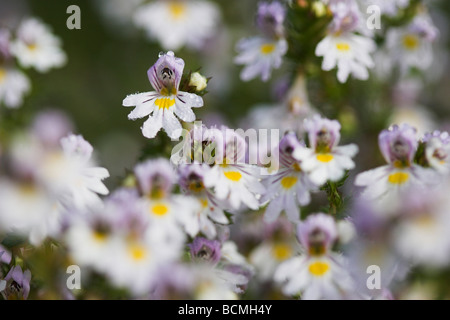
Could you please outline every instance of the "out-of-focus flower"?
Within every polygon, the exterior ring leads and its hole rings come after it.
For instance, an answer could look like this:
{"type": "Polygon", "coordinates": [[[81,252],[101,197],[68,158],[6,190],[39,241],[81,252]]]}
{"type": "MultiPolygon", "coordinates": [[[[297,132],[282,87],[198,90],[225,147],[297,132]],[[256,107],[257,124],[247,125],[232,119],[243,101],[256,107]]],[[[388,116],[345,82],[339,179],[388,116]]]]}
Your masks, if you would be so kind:
{"type": "Polygon", "coordinates": [[[290,259],[279,266],[275,273],[274,280],[283,285],[282,290],[287,295],[294,295],[301,294],[301,298],[306,300],[313,299],[348,299],[355,298],[354,287],[353,281],[347,271],[342,257],[334,253],[330,252],[331,247],[337,238],[337,232],[335,223],[333,218],[324,214],[319,213],[308,217],[304,222],[300,222],[298,226],[298,237],[302,247],[306,250],[305,254],[290,259]]]}
{"type": "Polygon", "coordinates": [[[300,221],[300,214],[298,206],[304,206],[310,203],[310,191],[316,190],[317,186],[312,183],[306,173],[301,170],[300,163],[292,157],[296,149],[302,147],[295,134],[291,132],[285,135],[280,142],[279,147],[280,160],[281,168],[277,173],[269,177],[264,180],[266,191],[261,200],[262,203],[268,200],[270,200],[265,212],[264,220],[269,223],[277,219],[281,212],[285,211],[289,219],[295,223],[300,221]]]}
{"type": "Polygon", "coordinates": [[[62,67],[66,63],[67,59],[66,55],[61,48],[61,43],[60,39],[53,35],[49,27],[44,24],[39,20],[34,18],[29,18],[22,22],[17,31],[17,39],[11,43],[11,52],[18,60],[23,67],[32,67],[41,72],[46,72],[52,68],[62,67]]]}
{"type": "Polygon", "coordinates": [[[449,265],[450,261],[450,239],[448,236],[448,232],[450,225],[450,216],[448,215],[449,201],[448,197],[449,187],[448,183],[444,183],[438,190],[424,191],[423,189],[411,191],[403,196],[402,201],[402,205],[397,223],[393,225],[392,234],[393,247],[397,249],[397,254],[416,266],[418,264],[425,266],[438,267],[445,267],[449,265]]]}
{"type": "Polygon", "coordinates": [[[171,194],[175,180],[171,182],[170,177],[176,177],[174,170],[171,166],[169,161],[164,159],[146,160],[148,161],[138,164],[135,168],[135,173],[140,190],[142,210],[147,213],[147,216],[151,223],[153,232],[155,236],[159,234],[163,237],[168,234],[179,238],[184,236],[184,231],[192,237],[196,236],[200,229],[199,222],[195,215],[200,209],[200,203],[194,198],[182,195],[171,194]]]}
{"type": "Polygon", "coordinates": [[[0,102],[3,102],[4,105],[9,108],[16,108],[22,105],[24,95],[28,93],[31,87],[29,79],[21,72],[15,69],[4,66],[0,64],[0,102]]]}
{"type": "Polygon", "coordinates": [[[45,154],[42,165],[41,170],[37,173],[40,180],[45,181],[54,193],[58,194],[63,203],[69,203],[77,208],[81,210],[89,206],[95,206],[101,203],[98,194],[105,195],[109,192],[102,180],[110,176],[108,170],[102,167],[95,167],[95,163],[92,158],[93,146],[80,135],[74,135],[72,134],[61,139],[61,144],[62,150],[58,150],[54,152],[49,152],[45,154]]]}
{"type": "Polygon", "coordinates": [[[256,20],[256,24],[260,31],[268,37],[275,38],[284,36],[284,27],[283,25],[286,13],[286,10],[282,3],[277,1],[269,3],[270,2],[262,2],[258,4],[258,7],[256,20]]]}
{"type": "Polygon", "coordinates": [[[263,81],[268,81],[271,75],[272,69],[278,69],[282,63],[282,57],[286,54],[288,47],[287,41],[283,39],[274,40],[269,38],[261,37],[255,37],[247,39],[242,39],[237,45],[237,51],[240,53],[235,57],[234,62],[240,65],[245,65],[244,69],[241,72],[240,76],[243,81],[248,81],[257,77],[260,75],[263,81]]]}
{"type": "Polygon", "coordinates": [[[144,136],[148,138],[154,138],[162,127],[172,139],[176,139],[180,137],[182,130],[181,124],[175,115],[183,121],[190,122],[195,121],[195,115],[191,108],[203,107],[203,99],[196,95],[178,90],[184,67],[184,63],[183,59],[175,57],[174,53],[170,51],[165,54],[162,54],[157,61],[148,71],[148,75],[151,85],[156,91],[132,94],[127,96],[123,101],[123,106],[130,107],[134,106],[135,108],[127,117],[133,120],[150,115],[141,128],[144,136]]]}
{"type": "Polygon", "coordinates": [[[30,269],[23,272],[21,266],[13,266],[4,279],[5,283],[5,286],[0,292],[5,300],[27,300],[30,290],[30,286],[31,274],[30,269]]]}
{"type": "Polygon", "coordinates": [[[433,184],[433,180],[436,178],[432,170],[424,168],[414,163],[413,160],[417,149],[418,143],[415,129],[405,124],[400,126],[395,125],[388,130],[382,131],[379,136],[379,147],[384,157],[388,164],[384,166],[361,173],[355,178],[355,186],[366,187],[361,195],[367,199],[373,200],[383,207],[386,215],[394,213],[400,201],[400,195],[409,192],[411,187],[421,188],[425,188],[433,184]]]}
{"type": "Polygon", "coordinates": [[[376,48],[375,42],[370,38],[350,33],[335,33],[327,36],[319,42],[314,53],[319,57],[323,57],[322,68],[323,70],[328,71],[336,67],[338,68],[337,77],[340,82],[343,83],[347,81],[349,75],[351,74],[356,78],[362,80],[368,79],[369,75],[367,68],[372,68],[374,63],[370,55],[376,48]]]}
{"type": "Polygon", "coordinates": [[[343,33],[356,31],[362,22],[362,15],[357,2],[354,0],[335,0],[330,2],[329,7],[333,15],[333,19],[329,27],[332,33],[343,33]]]}
{"type": "Polygon", "coordinates": [[[142,5],[136,9],[133,20],[135,25],[145,30],[150,38],[156,38],[162,47],[166,50],[177,50],[185,45],[196,49],[201,48],[205,41],[212,37],[220,20],[220,12],[217,6],[209,1],[197,0],[181,1],[183,0],[165,0],[163,1],[155,1],[151,3],[142,5]]]}
{"type": "Polygon", "coordinates": [[[429,16],[424,14],[416,16],[410,24],[402,28],[390,29],[386,37],[386,54],[390,62],[395,65],[399,65],[401,72],[405,73],[412,67],[417,68],[421,70],[425,70],[429,68],[433,60],[433,55],[432,44],[438,35],[438,31],[429,16]]]}
{"type": "Polygon", "coordinates": [[[340,125],[338,121],[326,119],[316,114],[312,119],[306,120],[304,124],[305,129],[308,133],[309,144],[310,148],[300,147],[295,150],[293,154],[294,158],[300,161],[300,168],[308,173],[310,180],[315,184],[319,186],[324,184],[327,180],[334,181],[340,180],[345,175],[345,170],[349,170],[353,169],[355,165],[352,159],[358,151],[358,147],[354,144],[350,144],[345,146],[338,146],[340,138],[340,125]]]}
{"type": "Polygon", "coordinates": [[[66,114],[59,110],[55,109],[51,110],[51,109],[39,113],[35,118],[31,126],[31,130],[33,135],[37,137],[46,147],[57,147],[60,143],[61,139],[66,136],[73,131],[73,124],[70,120],[66,114]]]}

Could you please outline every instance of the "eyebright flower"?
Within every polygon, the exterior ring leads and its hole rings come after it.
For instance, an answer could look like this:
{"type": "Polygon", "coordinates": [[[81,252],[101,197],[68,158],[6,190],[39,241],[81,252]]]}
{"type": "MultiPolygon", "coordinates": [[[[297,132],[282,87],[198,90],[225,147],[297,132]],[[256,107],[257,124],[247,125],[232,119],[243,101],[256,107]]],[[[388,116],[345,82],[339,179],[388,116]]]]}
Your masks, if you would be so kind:
{"type": "Polygon", "coordinates": [[[264,37],[255,37],[247,39],[242,39],[237,45],[238,56],[235,57],[234,62],[237,64],[245,66],[240,75],[241,79],[244,81],[248,81],[255,78],[260,74],[262,81],[268,81],[271,75],[272,69],[278,69],[282,63],[282,57],[286,54],[288,47],[287,41],[282,38],[278,40],[264,37]]]}
{"type": "Polygon", "coordinates": [[[331,247],[336,240],[337,236],[337,230],[333,218],[325,214],[320,213],[309,216],[304,222],[299,222],[297,235],[300,243],[306,252],[299,256],[290,259],[282,263],[277,269],[274,277],[277,282],[283,285],[282,290],[287,295],[295,295],[300,293],[302,299],[348,299],[354,297],[354,284],[352,279],[346,270],[343,258],[335,253],[330,252],[331,247]]]}
{"type": "Polygon", "coordinates": [[[342,146],[338,146],[340,138],[340,126],[339,122],[335,120],[330,120],[316,115],[311,119],[305,120],[304,126],[306,131],[308,132],[309,148],[303,147],[298,148],[294,151],[293,156],[296,160],[300,161],[300,166],[303,171],[307,172],[311,181],[318,186],[323,185],[327,180],[334,181],[340,180],[345,175],[345,170],[349,170],[354,169],[355,165],[352,159],[358,151],[358,147],[354,144],[342,146]]]}
{"type": "Polygon", "coordinates": [[[213,265],[217,264],[221,258],[221,243],[216,240],[210,240],[200,237],[196,237],[193,242],[189,245],[191,256],[193,260],[197,260],[209,262],[213,265]]]}
{"type": "Polygon", "coordinates": [[[374,63],[370,55],[376,48],[375,42],[370,38],[347,32],[348,33],[334,33],[330,34],[320,41],[316,48],[315,52],[316,56],[323,57],[322,69],[326,71],[332,70],[336,65],[338,70],[337,75],[338,80],[342,83],[346,82],[350,73],[356,78],[362,80],[367,80],[369,76],[367,68],[372,68],[374,63]]]}
{"type": "Polygon", "coordinates": [[[168,235],[175,238],[183,238],[185,232],[192,237],[196,236],[199,231],[199,221],[195,217],[196,213],[200,210],[200,203],[194,198],[182,195],[178,195],[170,194],[176,181],[176,174],[169,161],[165,159],[147,160],[135,166],[135,172],[141,196],[140,198],[142,209],[150,221],[154,234],[161,234],[162,238],[168,235]]]}
{"type": "Polygon", "coordinates": [[[181,0],[165,0],[163,1],[155,1],[138,7],[134,15],[134,21],[135,25],[144,29],[150,38],[156,38],[162,47],[166,50],[177,50],[185,45],[194,49],[198,49],[209,39],[214,35],[218,23],[220,19],[220,12],[215,4],[208,1],[196,0],[185,1],[181,0]]]}
{"type": "Polygon", "coordinates": [[[0,292],[5,300],[27,300],[30,290],[31,273],[30,270],[22,271],[22,269],[19,265],[11,268],[4,280],[6,282],[4,287],[0,292]]]}
{"type": "Polygon", "coordinates": [[[375,200],[384,207],[388,206],[393,210],[383,210],[383,212],[395,212],[396,205],[399,205],[400,195],[408,192],[411,187],[424,188],[431,185],[434,177],[429,170],[419,166],[413,162],[418,144],[416,136],[416,129],[406,124],[399,126],[395,125],[388,130],[382,131],[379,136],[379,147],[388,165],[383,166],[358,174],[355,179],[355,186],[366,187],[361,195],[367,199],[375,200]]]}
{"type": "Polygon", "coordinates": [[[429,16],[423,14],[415,17],[411,23],[405,27],[401,28],[394,28],[389,30],[386,37],[386,53],[389,59],[394,65],[398,65],[403,73],[407,72],[412,67],[417,68],[421,70],[425,70],[429,68],[433,60],[433,52],[432,45],[438,35],[438,31],[429,16]]]}
{"type": "Polygon", "coordinates": [[[215,154],[215,164],[206,176],[204,182],[206,187],[213,188],[215,196],[220,200],[226,201],[234,210],[238,210],[244,204],[251,209],[255,210],[259,208],[259,202],[258,197],[265,189],[259,181],[260,172],[259,168],[245,163],[245,154],[246,144],[245,140],[232,130],[223,128],[221,132],[223,133],[222,145],[219,145],[215,154]]]}
{"type": "Polygon", "coordinates": [[[51,69],[63,66],[66,62],[67,58],[65,53],[61,48],[61,43],[59,38],[52,34],[50,29],[40,21],[31,17],[21,23],[17,31],[17,39],[11,43],[11,52],[18,60],[23,67],[33,67],[38,71],[44,73],[51,69]]]}
{"type": "Polygon", "coordinates": [[[304,206],[310,203],[310,191],[318,189],[310,180],[307,174],[301,170],[300,163],[293,158],[292,155],[296,149],[302,147],[295,134],[291,132],[285,135],[280,142],[279,147],[280,161],[281,167],[276,174],[270,176],[264,180],[266,191],[261,200],[262,203],[268,200],[270,200],[265,212],[264,220],[269,223],[277,219],[280,213],[284,210],[288,216],[289,220],[295,223],[300,221],[300,214],[298,206],[304,206]]]}
{"type": "Polygon", "coordinates": [[[133,120],[150,115],[141,128],[144,136],[148,138],[154,138],[162,127],[172,139],[176,139],[180,137],[182,130],[181,124],[175,115],[183,121],[192,122],[196,119],[192,109],[193,108],[203,107],[203,99],[197,95],[181,91],[178,91],[184,67],[184,63],[183,59],[175,57],[173,52],[170,51],[165,54],[162,54],[157,61],[148,71],[148,76],[151,84],[155,91],[128,95],[123,101],[123,106],[130,107],[135,105],[135,109],[128,115],[129,119],[133,120]]]}

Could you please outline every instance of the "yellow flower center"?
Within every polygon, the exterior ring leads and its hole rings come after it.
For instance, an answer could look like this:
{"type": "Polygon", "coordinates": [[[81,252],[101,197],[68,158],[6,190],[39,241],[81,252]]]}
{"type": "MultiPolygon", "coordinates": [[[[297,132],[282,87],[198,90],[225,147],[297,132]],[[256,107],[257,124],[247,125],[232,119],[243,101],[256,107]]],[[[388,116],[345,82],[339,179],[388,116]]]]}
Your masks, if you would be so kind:
{"type": "Polygon", "coordinates": [[[160,109],[168,109],[174,105],[175,103],[175,99],[173,98],[159,98],[154,101],[155,105],[160,109]]]}
{"type": "Polygon", "coordinates": [[[150,211],[155,215],[159,216],[163,216],[167,214],[169,210],[168,206],[164,204],[160,203],[159,203],[152,205],[150,211]]]}
{"type": "Polygon", "coordinates": [[[100,242],[105,242],[107,238],[107,234],[105,232],[95,231],[93,233],[93,237],[95,241],[100,242]]]}
{"type": "Polygon", "coordinates": [[[242,174],[240,172],[234,171],[228,171],[224,172],[225,177],[230,180],[236,182],[240,181],[242,177],[242,174]]]}
{"type": "Polygon", "coordinates": [[[318,154],[316,157],[318,161],[325,163],[330,162],[334,158],[332,154],[318,154]]]}
{"type": "Polygon", "coordinates": [[[263,44],[260,48],[261,53],[265,55],[267,55],[271,53],[275,50],[275,44],[267,43],[268,44],[263,44]]]}
{"type": "Polygon", "coordinates": [[[177,2],[173,2],[169,4],[169,9],[171,16],[175,19],[180,19],[184,14],[186,10],[186,8],[184,4],[177,2]]]}
{"type": "Polygon", "coordinates": [[[313,275],[319,277],[324,275],[329,271],[330,267],[328,263],[317,261],[319,262],[315,262],[309,265],[309,272],[313,275]]]}
{"type": "Polygon", "coordinates": [[[37,49],[37,45],[34,43],[29,43],[31,44],[27,44],[27,48],[31,51],[35,51],[37,49]]]}
{"type": "Polygon", "coordinates": [[[341,43],[337,43],[336,46],[337,50],[342,52],[346,52],[350,51],[350,45],[347,43],[339,42],[341,43]]]}
{"type": "Polygon", "coordinates": [[[2,68],[0,68],[0,83],[3,82],[4,78],[5,80],[6,74],[6,70],[2,68]]]}
{"type": "Polygon", "coordinates": [[[286,244],[277,244],[273,246],[272,253],[275,259],[279,261],[281,261],[285,260],[291,256],[292,255],[292,251],[291,247],[286,244]]]}
{"type": "Polygon", "coordinates": [[[406,183],[409,179],[409,174],[404,172],[397,172],[389,175],[388,180],[388,182],[392,184],[396,184],[400,185],[406,183]]]}
{"type": "Polygon", "coordinates": [[[145,247],[139,244],[138,244],[132,243],[134,244],[129,245],[128,251],[132,259],[137,262],[140,261],[142,261],[147,255],[147,251],[145,247]]]}
{"type": "Polygon", "coordinates": [[[291,176],[287,176],[289,177],[285,177],[281,180],[281,184],[283,188],[288,189],[292,188],[296,183],[298,179],[297,177],[291,176]]]}
{"type": "Polygon", "coordinates": [[[414,35],[408,34],[403,37],[403,44],[406,49],[411,51],[416,50],[419,45],[419,41],[418,37],[414,35]]]}
{"type": "Polygon", "coordinates": [[[25,184],[21,184],[19,188],[21,195],[25,196],[26,197],[30,197],[35,196],[37,192],[37,189],[34,185],[30,183],[23,183],[25,184]]]}

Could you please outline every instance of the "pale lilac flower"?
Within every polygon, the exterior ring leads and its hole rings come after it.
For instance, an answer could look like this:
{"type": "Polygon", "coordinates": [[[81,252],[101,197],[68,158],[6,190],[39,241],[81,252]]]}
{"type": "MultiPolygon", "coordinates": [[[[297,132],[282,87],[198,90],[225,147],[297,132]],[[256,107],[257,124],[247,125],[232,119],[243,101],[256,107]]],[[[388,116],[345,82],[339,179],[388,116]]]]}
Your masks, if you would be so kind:
{"type": "Polygon", "coordinates": [[[282,63],[282,57],[286,54],[288,47],[287,41],[283,38],[275,39],[257,36],[239,41],[236,48],[239,54],[235,57],[234,62],[239,65],[245,65],[244,69],[241,72],[240,76],[243,81],[248,81],[257,77],[260,76],[262,81],[268,81],[271,75],[273,69],[278,69],[282,63]]]}
{"type": "Polygon", "coordinates": [[[343,33],[357,31],[358,27],[361,25],[363,18],[357,2],[354,0],[335,0],[330,2],[329,7],[333,15],[333,19],[329,27],[331,33],[343,33]]]}
{"type": "Polygon", "coordinates": [[[203,46],[206,41],[216,34],[218,24],[220,20],[220,12],[216,4],[208,1],[198,0],[183,1],[181,0],[165,0],[163,1],[155,1],[138,7],[134,15],[133,20],[135,25],[145,30],[149,38],[156,38],[162,47],[166,50],[178,50],[185,45],[190,48],[199,49],[203,46]]]}
{"type": "Polygon", "coordinates": [[[284,36],[284,27],[283,25],[286,13],[286,10],[282,3],[277,1],[272,2],[262,2],[258,4],[258,7],[256,20],[256,24],[260,31],[268,37],[276,38],[284,36]]]}
{"type": "Polygon", "coordinates": [[[393,65],[398,65],[402,73],[406,73],[412,67],[422,70],[427,70],[433,62],[433,52],[432,45],[438,35],[438,30],[434,25],[430,17],[424,14],[422,14],[415,17],[413,21],[408,25],[406,27],[390,29],[386,37],[386,54],[393,65]]]}
{"type": "Polygon", "coordinates": [[[32,134],[38,138],[40,142],[44,144],[47,147],[56,147],[60,144],[60,140],[71,132],[73,132],[73,124],[70,120],[66,114],[59,110],[53,109],[55,110],[47,110],[39,113],[35,118],[31,126],[31,130],[32,134]]]}
{"type": "Polygon", "coordinates": [[[389,16],[396,16],[400,10],[405,8],[409,5],[410,1],[411,0],[363,0],[363,2],[366,6],[364,7],[368,7],[370,5],[375,5],[380,8],[382,14],[389,16]]]}
{"type": "Polygon", "coordinates": [[[188,245],[190,249],[191,257],[194,261],[198,260],[199,261],[205,261],[214,265],[218,263],[221,258],[221,243],[216,240],[210,240],[200,237],[196,237],[192,243],[188,245]]]}
{"type": "Polygon", "coordinates": [[[310,119],[305,120],[304,126],[306,131],[308,132],[309,148],[303,147],[299,147],[294,151],[293,156],[296,160],[300,161],[300,166],[303,171],[307,172],[311,181],[318,186],[322,185],[328,181],[339,181],[344,175],[346,170],[354,169],[355,165],[352,159],[358,151],[358,147],[354,144],[342,146],[338,146],[340,138],[340,132],[341,126],[337,120],[330,120],[317,115],[310,119]]]}
{"type": "Polygon", "coordinates": [[[51,30],[39,20],[34,18],[23,20],[17,31],[17,39],[11,43],[11,52],[18,60],[21,65],[26,68],[31,67],[42,73],[46,72],[52,68],[62,67],[66,63],[67,59],[66,55],[61,48],[61,42],[59,38],[52,34],[51,30]]]}
{"type": "Polygon", "coordinates": [[[355,185],[365,187],[362,196],[369,200],[373,200],[384,208],[383,212],[387,215],[395,213],[397,206],[401,205],[400,195],[407,193],[413,188],[426,188],[431,186],[435,177],[432,170],[423,168],[413,162],[418,145],[415,129],[407,124],[399,126],[395,125],[388,130],[382,131],[379,136],[379,145],[381,152],[388,164],[359,174],[355,179],[355,185]]]}
{"type": "Polygon", "coordinates": [[[137,181],[138,187],[141,193],[145,195],[149,195],[152,197],[163,197],[167,195],[172,191],[173,187],[177,180],[177,175],[174,169],[166,159],[160,158],[151,160],[135,165],[134,171],[137,181]]]}
{"type": "Polygon", "coordinates": [[[296,161],[292,156],[296,149],[302,147],[295,134],[291,132],[285,135],[280,142],[279,147],[280,161],[281,167],[277,173],[268,177],[263,181],[266,187],[266,191],[261,200],[262,204],[269,199],[270,201],[265,211],[264,220],[269,223],[275,221],[283,210],[285,211],[290,221],[295,223],[300,221],[300,215],[299,206],[306,206],[310,201],[310,192],[317,190],[317,186],[311,182],[307,174],[301,170],[300,162],[296,161]]]}
{"type": "Polygon", "coordinates": [[[346,263],[343,257],[329,251],[337,238],[337,229],[333,218],[324,214],[319,213],[308,217],[305,221],[299,223],[297,236],[302,246],[306,252],[303,254],[290,259],[282,263],[277,269],[274,276],[275,281],[282,285],[282,290],[284,294],[289,295],[301,294],[301,298],[306,300],[313,299],[351,299],[356,297],[353,280],[346,270],[346,263]]]}
{"type": "Polygon", "coordinates": [[[172,139],[178,139],[183,131],[180,122],[175,115],[182,121],[193,122],[195,118],[192,108],[203,107],[203,99],[197,95],[181,91],[178,91],[184,67],[184,63],[183,59],[175,57],[174,53],[170,51],[165,54],[162,54],[157,61],[148,71],[148,75],[151,85],[156,91],[132,94],[127,96],[123,101],[123,106],[136,108],[127,117],[132,120],[149,116],[148,120],[145,121],[141,129],[144,136],[148,138],[154,138],[162,127],[172,139]]]}
{"type": "Polygon", "coordinates": [[[27,300],[30,290],[31,273],[29,269],[23,272],[21,266],[13,266],[4,279],[6,281],[6,285],[4,289],[0,292],[5,300],[27,300]]]}

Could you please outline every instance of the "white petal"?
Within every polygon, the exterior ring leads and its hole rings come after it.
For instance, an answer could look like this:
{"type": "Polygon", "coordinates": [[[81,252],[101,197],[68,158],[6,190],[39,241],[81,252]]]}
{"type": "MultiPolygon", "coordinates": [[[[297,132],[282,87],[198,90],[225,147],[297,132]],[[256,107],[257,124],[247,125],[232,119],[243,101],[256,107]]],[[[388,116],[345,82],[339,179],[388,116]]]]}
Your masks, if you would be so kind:
{"type": "Polygon", "coordinates": [[[181,136],[182,132],[182,127],[179,121],[175,116],[172,111],[168,110],[164,110],[164,116],[163,114],[162,124],[164,129],[167,133],[170,138],[175,139],[179,138],[181,136]]]}
{"type": "Polygon", "coordinates": [[[144,123],[141,129],[143,134],[146,138],[154,138],[156,135],[160,130],[162,126],[162,120],[163,112],[160,110],[158,110],[154,112],[153,116],[150,116],[144,123]]]}

